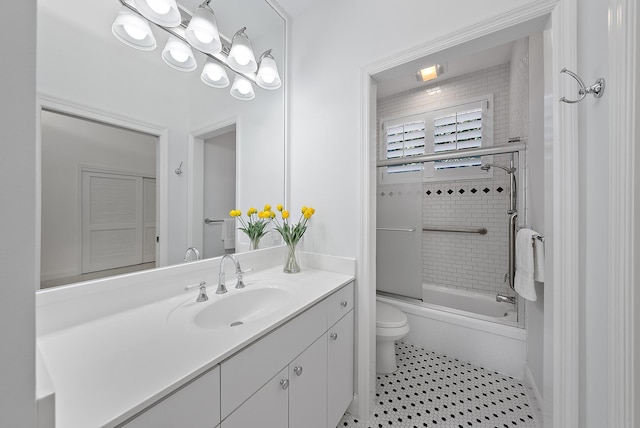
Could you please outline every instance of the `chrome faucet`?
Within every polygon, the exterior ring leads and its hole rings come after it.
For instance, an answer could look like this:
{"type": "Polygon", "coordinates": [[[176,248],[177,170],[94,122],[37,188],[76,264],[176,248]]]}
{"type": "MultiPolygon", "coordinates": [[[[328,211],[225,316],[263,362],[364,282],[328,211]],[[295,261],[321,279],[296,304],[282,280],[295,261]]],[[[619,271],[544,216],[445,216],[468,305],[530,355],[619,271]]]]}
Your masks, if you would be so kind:
{"type": "Polygon", "coordinates": [[[236,271],[237,280],[235,288],[240,289],[245,287],[243,280],[243,275],[244,273],[241,268],[238,259],[234,255],[230,254],[224,254],[220,262],[219,279],[218,283],[218,287],[215,294],[223,294],[227,292],[225,281],[224,262],[226,258],[230,258],[234,263],[236,271]]]}
{"type": "Polygon", "coordinates": [[[198,284],[187,286],[183,290],[187,291],[193,288],[198,287],[199,287],[199,294],[196,300],[196,302],[204,302],[208,300],[208,297],[206,293],[206,281],[202,281],[198,284]]]}
{"type": "Polygon", "coordinates": [[[186,251],[185,254],[184,261],[187,262],[191,261],[191,255],[195,256],[195,260],[200,260],[201,256],[200,257],[200,253],[197,248],[193,247],[189,247],[186,251]]]}
{"type": "Polygon", "coordinates": [[[516,297],[514,296],[510,296],[501,294],[497,294],[496,297],[496,301],[502,303],[506,303],[515,304],[516,302],[516,297]]]}

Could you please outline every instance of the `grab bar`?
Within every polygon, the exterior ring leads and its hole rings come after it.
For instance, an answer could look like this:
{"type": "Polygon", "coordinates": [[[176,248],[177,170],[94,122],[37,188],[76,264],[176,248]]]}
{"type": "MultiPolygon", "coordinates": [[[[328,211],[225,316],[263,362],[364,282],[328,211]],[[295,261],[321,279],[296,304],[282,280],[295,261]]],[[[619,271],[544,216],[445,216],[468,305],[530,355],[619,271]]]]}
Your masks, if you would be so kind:
{"type": "Polygon", "coordinates": [[[429,227],[423,227],[422,231],[430,231],[447,232],[470,233],[477,233],[481,235],[487,234],[487,230],[485,227],[475,228],[466,228],[444,227],[431,226],[429,227]]]}
{"type": "Polygon", "coordinates": [[[212,220],[208,218],[207,217],[204,221],[204,223],[208,225],[215,224],[220,224],[224,222],[224,220],[212,220]]]}
{"type": "Polygon", "coordinates": [[[392,231],[409,232],[413,232],[416,230],[413,228],[376,228],[376,230],[383,231],[392,231]]]}
{"type": "Polygon", "coordinates": [[[515,249],[516,239],[516,226],[518,213],[516,212],[510,215],[509,224],[508,236],[509,244],[508,251],[509,249],[509,261],[508,259],[509,267],[508,273],[509,281],[509,285],[511,289],[515,291],[515,284],[514,284],[516,265],[516,253],[515,249]]]}

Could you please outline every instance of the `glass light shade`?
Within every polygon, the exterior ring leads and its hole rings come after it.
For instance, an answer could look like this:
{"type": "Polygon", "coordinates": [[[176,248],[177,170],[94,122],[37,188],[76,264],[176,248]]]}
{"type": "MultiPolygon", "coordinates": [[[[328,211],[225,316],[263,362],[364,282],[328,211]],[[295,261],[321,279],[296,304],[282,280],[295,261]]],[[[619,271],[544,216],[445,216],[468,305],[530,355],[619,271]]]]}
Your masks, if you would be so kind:
{"type": "Polygon", "coordinates": [[[180,25],[182,18],[177,5],[176,0],[133,0],[135,8],[147,19],[159,25],[166,27],[176,27],[180,25]]]}
{"type": "Polygon", "coordinates": [[[219,88],[224,88],[228,86],[230,82],[224,67],[209,58],[206,63],[203,69],[201,76],[201,80],[206,84],[212,87],[219,88]]]}
{"type": "Polygon", "coordinates": [[[263,89],[275,90],[281,87],[281,79],[274,58],[267,52],[261,59],[255,82],[263,89]]]}
{"type": "Polygon", "coordinates": [[[190,46],[171,34],[168,39],[164,49],[163,48],[162,56],[163,60],[171,67],[177,70],[187,72],[195,70],[197,68],[197,64],[190,46]]]}
{"type": "Polygon", "coordinates": [[[244,73],[254,73],[257,69],[257,64],[250,40],[244,32],[245,28],[243,28],[234,35],[231,48],[229,53],[227,63],[235,70],[244,73]]]}
{"type": "Polygon", "coordinates": [[[235,98],[239,100],[252,100],[255,96],[251,82],[245,78],[239,75],[236,75],[230,91],[230,94],[235,98]]]}
{"type": "Polygon", "coordinates": [[[156,47],[156,41],[149,25],[143,18],[129,11],[120,11],[116,17],[112,25],[112,33],[116,38],[128,46],[145,51],[153,51],[156,47]]]}
{"type": "Polygon", "coordinates": [[[201,51],[212,55],[221,52],[222,46],[216,20],[212,9],[204,2],[195,11],[186,29],[185,37],[192,46],[201,51]]]}

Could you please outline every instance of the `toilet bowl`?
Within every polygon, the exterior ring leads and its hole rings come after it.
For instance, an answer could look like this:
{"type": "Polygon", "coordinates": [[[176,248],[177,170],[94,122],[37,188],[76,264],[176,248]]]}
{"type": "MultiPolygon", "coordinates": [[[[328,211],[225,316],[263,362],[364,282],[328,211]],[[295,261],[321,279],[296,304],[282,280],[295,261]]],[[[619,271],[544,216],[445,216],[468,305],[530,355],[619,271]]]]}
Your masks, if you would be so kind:
{"type": "Polygon", "coordinates": [[[395,350],[395,341],[402,339],[409,331],[409,327],[406,315],[398,309],[388,304],[376,301],[376,372],[381,373],[393,373],[397,368],[395,350]]]}

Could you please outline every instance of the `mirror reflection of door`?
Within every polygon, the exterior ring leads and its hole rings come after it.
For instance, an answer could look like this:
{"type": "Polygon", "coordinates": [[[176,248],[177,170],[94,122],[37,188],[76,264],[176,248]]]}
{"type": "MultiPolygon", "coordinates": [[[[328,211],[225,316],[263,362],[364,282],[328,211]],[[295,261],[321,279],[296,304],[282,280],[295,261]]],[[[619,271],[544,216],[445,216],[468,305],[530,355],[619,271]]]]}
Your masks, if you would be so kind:
{"type": "Polygon", "coordinates": [[[45,288],[156,267],[156,188],[155,184],[157,137],[97,122],[43,110],[41,117],[42,161],[41,288],[45,288]]]}
{"type": "Polygon", "coordinates": [[[209,258],[235,252],[235,229],[229,230],[223,224],[225,218],[229,217],[229,211],[235,208],[236,192],[236,132],[235,125],[231,125],[220,130],[204,139],[204,159],[203,178],[204,182],[203,211],[205,218],[211,221],[204,223],[203,232],[203,258],[209,258]]]}

